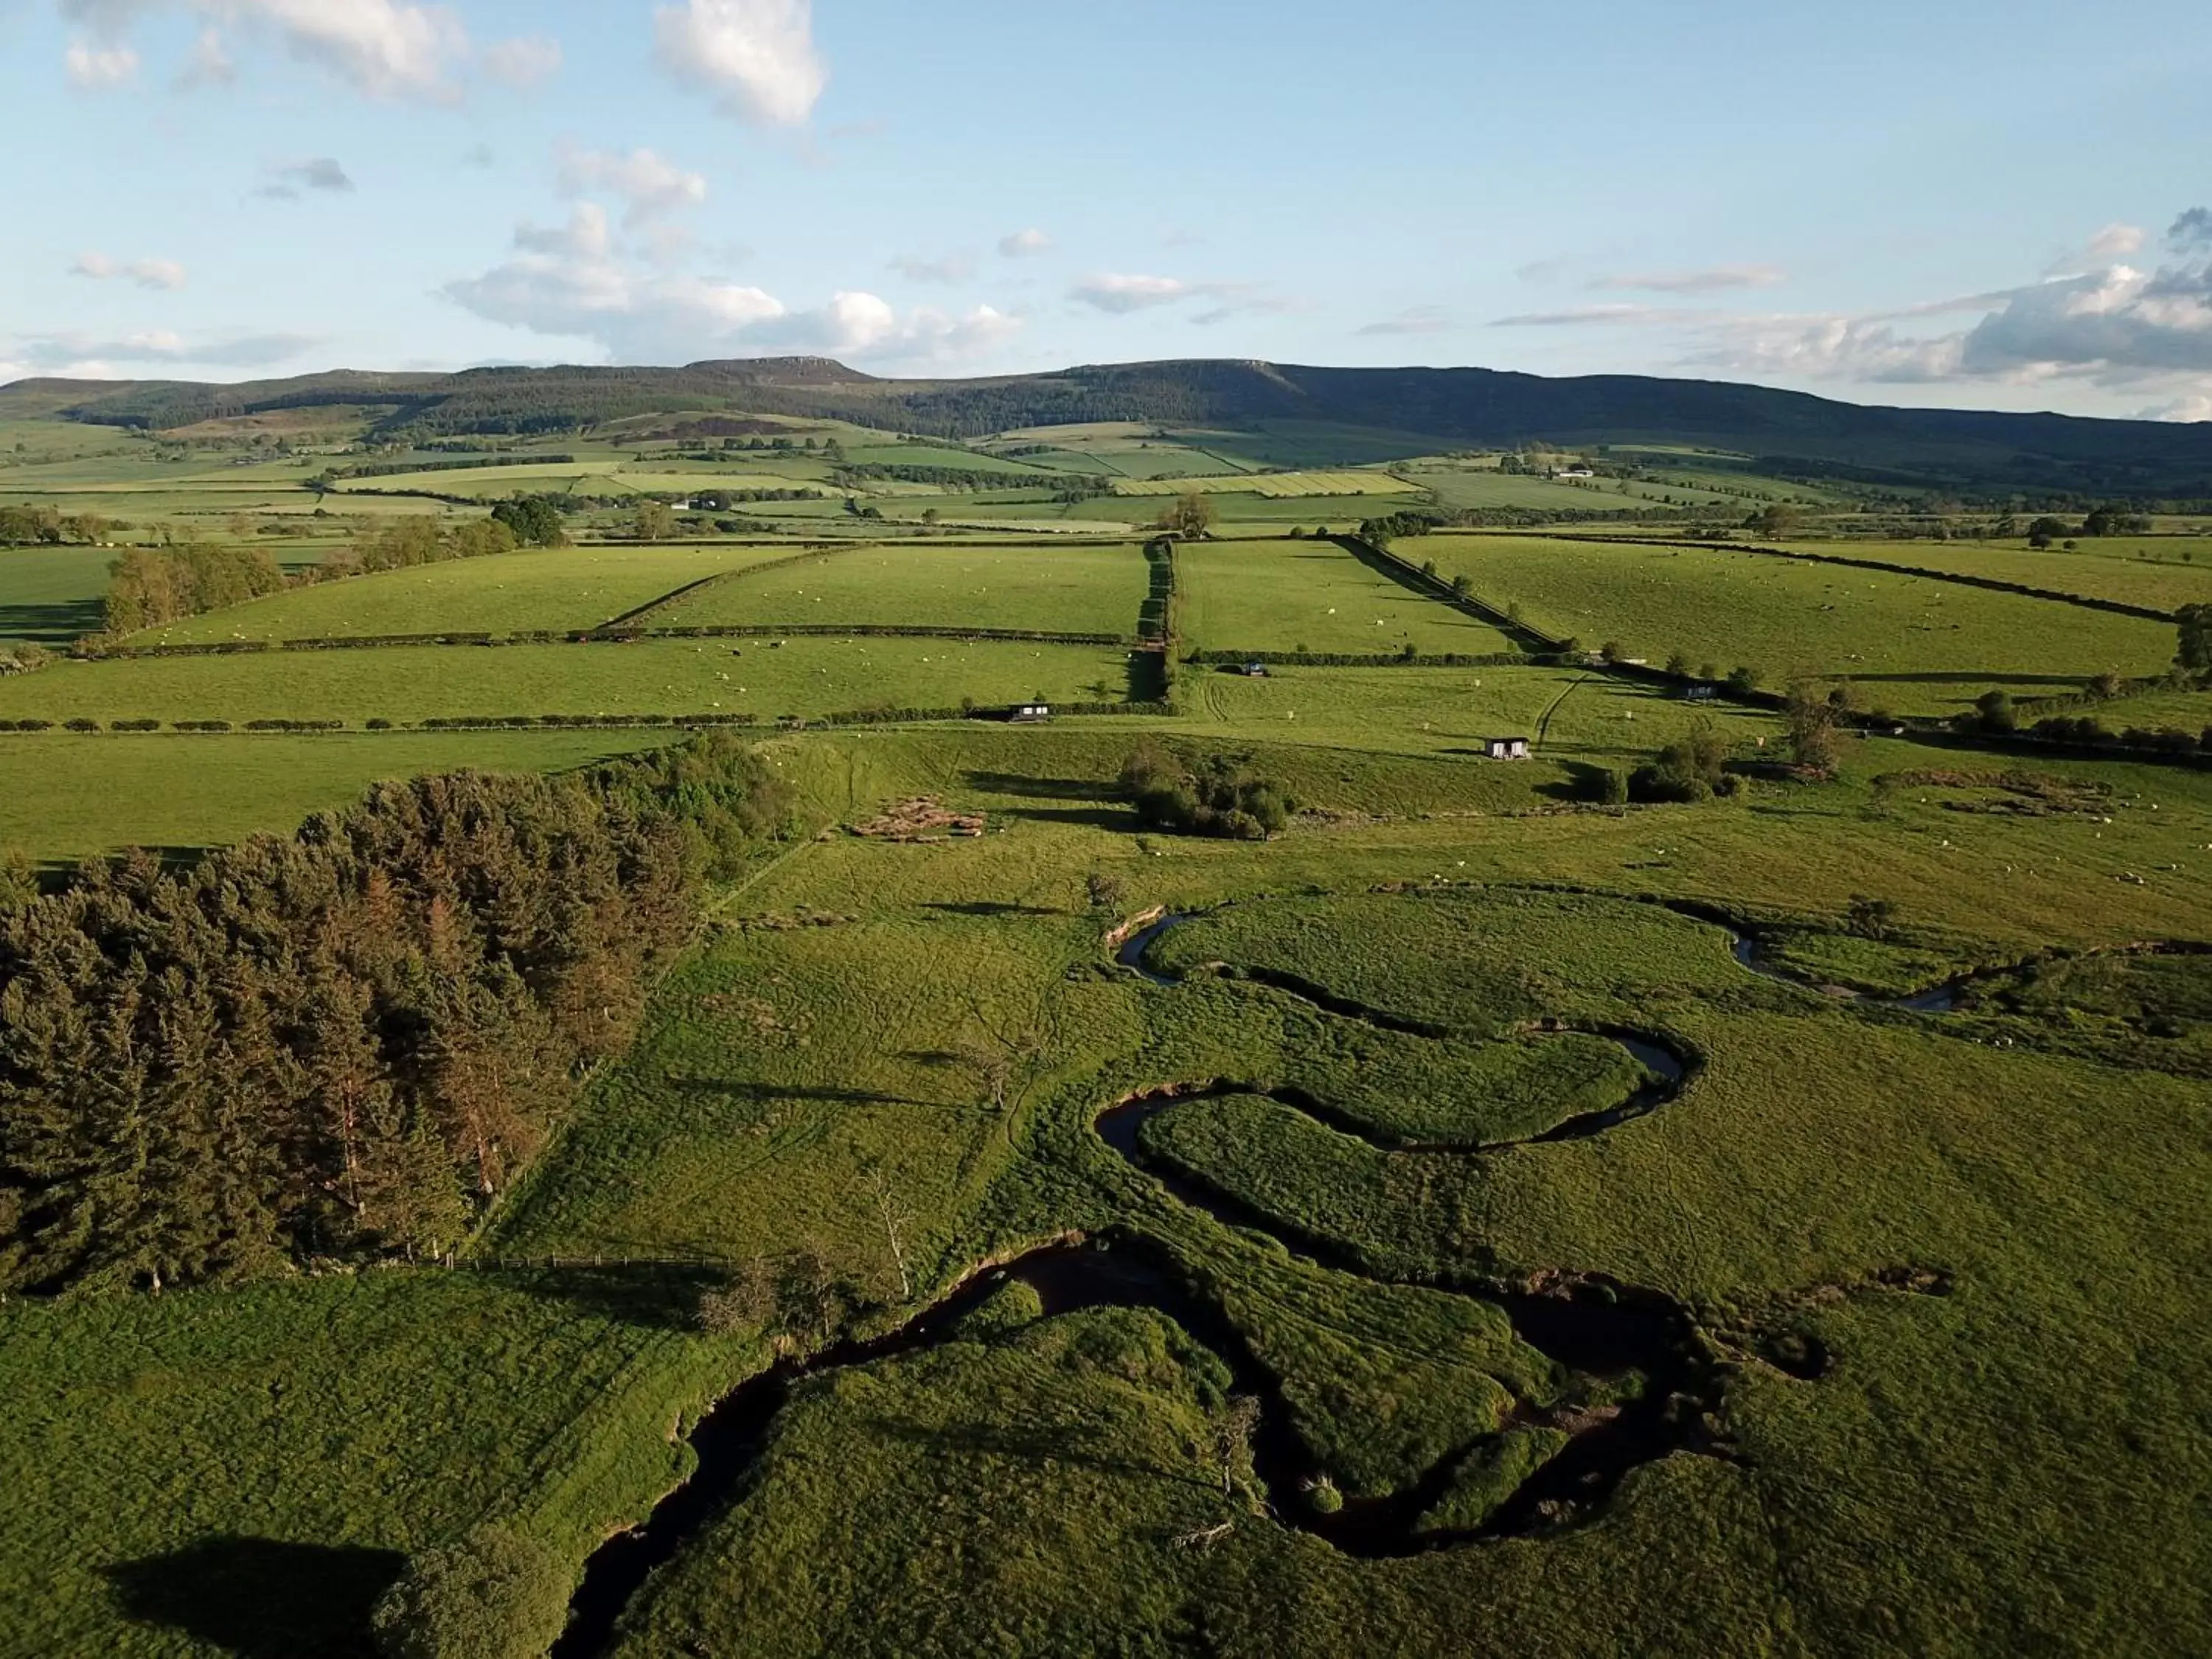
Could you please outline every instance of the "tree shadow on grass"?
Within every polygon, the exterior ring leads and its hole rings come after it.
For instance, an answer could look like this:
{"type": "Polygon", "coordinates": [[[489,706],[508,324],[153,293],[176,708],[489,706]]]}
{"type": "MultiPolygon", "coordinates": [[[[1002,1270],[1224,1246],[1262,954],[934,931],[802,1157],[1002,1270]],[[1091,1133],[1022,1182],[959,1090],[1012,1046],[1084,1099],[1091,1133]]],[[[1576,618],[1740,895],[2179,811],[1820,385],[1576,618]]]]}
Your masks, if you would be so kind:
{"type": "Polygon", "coordinates": [[[1012,917],[1045,917],[1063,918],[1069,913],[1055,908],[996,901],[972,901],[956,902],[933,902],[922,905],[922,908],[947,914],[981,918],[1012,917]]]}
{"type": "Polygon", "coordinates": [[[1571,802],[1596,803],[1603,800],[1606,779],[1609,769],[1584,761],[1564,760],[1555,762],[1566,775],[1565,778],[1537,785],[1534,793],[1553,799],[1571,802]]]}
{"type": "Polygon", "coordinates": [[[0,638],[26,640],[51,648],[69,647],[85,635],[100,632],[105,625],[104,607],[100,599],[84,600],[0,605],[0,638]]]}
{"type": "Polygon", "coordinates": [[[580,1265],[555,1267],[484,1267],[481,1272],[530,1294],[565,1303],[588,1315],[612,1322],[653,1329],[695,1332],[700,1329],[701,1301],[705,1293],[726,1284],[728,1270],[714,1265],[615,1263],[601,1266],[580,1265]]]}
{"type": "Polygon", "coordinates": [[[1042,777],[982,770],[970,770],[964,775],[968,787],[977,791],[1023,799],[1054,799],[1099,802],[1112,799],[1116,787],[1110,780],[1042,777]]]}
{"type": "Polygon", "coordinates": [[[243,1659],[374,1659],[369,1620],[375,1601],[404,1571],[406,1559],[397,1552],[358,1547],[307,1544],[240,1536],[215,1536],[166,1554],[114,1565],[104,1569],[123,1613],[135,1622],[179,1631],[243,1659]]]}
{"type": "Polygon", "coordinates": [[[1037,822],[1075,824],[1115,831],[1133,831],[1142,828],[1140,821],[1132,809],[1099,806],[1085,808],[1024,807],[1004,809],[1004,817],[1037,822]]]}

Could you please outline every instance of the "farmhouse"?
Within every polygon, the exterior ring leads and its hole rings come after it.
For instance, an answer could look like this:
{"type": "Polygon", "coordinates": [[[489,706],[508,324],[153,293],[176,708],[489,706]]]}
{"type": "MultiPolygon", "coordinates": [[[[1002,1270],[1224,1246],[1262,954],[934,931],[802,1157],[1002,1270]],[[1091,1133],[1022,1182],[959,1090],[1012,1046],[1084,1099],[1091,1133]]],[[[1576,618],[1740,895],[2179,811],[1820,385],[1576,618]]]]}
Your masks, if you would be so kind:
{"type": "Polygon", "coordinates": [[[1484,746],[1486,757],[1495,760],[1525,760],[1530,758],[1531,752],[1529,740],[1522,737],[1499,737],[1486,739],[1484,746]]]}

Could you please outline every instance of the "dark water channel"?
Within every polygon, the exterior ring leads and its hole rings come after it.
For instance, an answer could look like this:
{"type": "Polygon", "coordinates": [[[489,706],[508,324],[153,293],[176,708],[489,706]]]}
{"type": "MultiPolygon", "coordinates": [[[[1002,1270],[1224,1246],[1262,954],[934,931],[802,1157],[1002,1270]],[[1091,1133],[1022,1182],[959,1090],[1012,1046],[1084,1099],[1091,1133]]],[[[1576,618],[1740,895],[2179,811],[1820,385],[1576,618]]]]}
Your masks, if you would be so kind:
{"type": "MultiPolygon", "coordinates": [[[[1437,1286],[1501,1308],[1522,1340],[1559,1365],[1568,1379],[1607,1384],[1638,1378],[1616,1405],[1575,1413],[1516,1405],[1506,1427],[1551,1424],[1572,1437],[1473,1531],[1448,1535],[1417,1531],[1419,1520],[1449,1489],[1460,1458],[1485,1442],[1458,1449],[1409,1488],[1380,1498],[1349,1498],[1334,1515],[1316,1511],[1303,1489],[1316,1471],[1294,1430],[1277,1386],[1216,1304],[1189,1291],[1160,1249],[1134,1237],[1049,1245],[966,1279],[893,1333],[835,1346],[805,1361],[784,1359],[725,1396],[691,1432],[696,1473],[656,1506],[643,1525],[611,1538],[591,1556],[552,1659],[595,1659],[612,1648],[620,1619],[650,1577],[744,1494],[781,1412],[807,1378],[921,1351],[949,1341],[960,1320],[1012,1280],[1034,1287],[1048,1317],[1101,1306],[1144,1307],[1164,1314],[1224,1362],[1239,1389],[1262,1402],[1253,1457],[1276,1517],[1358,1557],[1395,1557],[1484,1538],[1540,1533],[1590,1514],[1632,1469],[1678,1451],[1714,1452],[1705,1414],[1718,1401],[1719,1378],[1686,1312],[1662,1295],[1599,1279],[1565,1280],[1537,1291],[1478,1283],[1437,1286]]],[[[1674,1099],[1686,1073],[1683,1059],[1643,1036],[1607,1030],[1653,1077],[1622,1105],[1575,1117],[1528,1141],[1408,1148],[1379,1141],[1342,1115],[1295,1091],[1255,1091],[1226,1081],[1170,1086],[1110,1105],[1095,1121],[1101,1139],[1181,1202],[1235,1228],[1265,1234],[1322,1266],[1363,1277],[1367,1270],[1340,1247],[1243,1206],[1229,1195],[1148,1154],[1142,1144],[1145,1122],[1177,1103],[1211,1095],[1260,1092],[1385,1149],[1486,1153],[1595,1135],[1674,1099]]],[[[1167,915],[1121,945],[1115,958],[1158,985],[1175,983],[1145,963],[1151,943],[1185,918],[1167,915]]],[[[1332,1011],[1385,1021],[1331,999],[1332,1011]]]]}

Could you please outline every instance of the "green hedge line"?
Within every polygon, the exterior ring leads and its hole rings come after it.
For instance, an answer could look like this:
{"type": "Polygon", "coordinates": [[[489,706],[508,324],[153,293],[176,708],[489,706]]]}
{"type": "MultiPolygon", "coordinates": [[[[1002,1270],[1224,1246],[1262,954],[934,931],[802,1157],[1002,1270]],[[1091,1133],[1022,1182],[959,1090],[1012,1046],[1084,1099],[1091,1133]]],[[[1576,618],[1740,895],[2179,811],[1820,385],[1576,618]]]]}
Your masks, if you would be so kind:
{"type": "Polygon", "coordinates": [[[1321,653],[1286,651],[1236,651],[1222,649],[1196,649],[1185,653],[1181,660],[1193,666],[1233,666],[1253,662],[1274,666],[1331,667],[1483,667],[1528,665],[1547,659],[1525,653],[1409,654],[1404,653],[1321,653]]]}

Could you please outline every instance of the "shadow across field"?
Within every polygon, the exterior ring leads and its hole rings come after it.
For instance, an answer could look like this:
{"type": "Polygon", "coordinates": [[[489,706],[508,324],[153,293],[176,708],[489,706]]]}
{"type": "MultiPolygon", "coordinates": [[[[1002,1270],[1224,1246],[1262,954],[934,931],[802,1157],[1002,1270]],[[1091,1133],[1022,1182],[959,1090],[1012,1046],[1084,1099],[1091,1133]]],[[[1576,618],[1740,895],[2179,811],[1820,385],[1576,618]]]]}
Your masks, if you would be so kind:
{"type": "Polygon", "coordinates": [[[0,638],[27,641],[50,647],[68,647],[85,635],[100,632],[105,625],[105,614],[101,600],[92,599],[43,604],[0,605],[0,638]]]}
{"type": "Polygon", "coordinates": [[[124,1613],[135,1622],[177,1631],[244,1659],[374,1659],[369,1620],[375,1601],[403,1572],[406,1559],[396,1552],[365,1547],[295,1543],[252,1537],[212,1536],[169,1553],[115,1565],[104,1570],[124,1613]]]}
{"type": "Polygon", "coordinates": [[[1106,802],[1113,799],[1116,787],[1111,780],[1041,777],[973,769],[965,774],[967,787],[976,791],[1020,799],[1106,802]]]}

